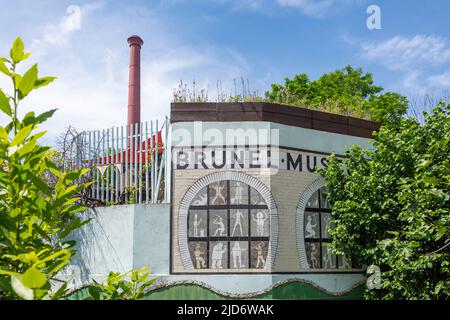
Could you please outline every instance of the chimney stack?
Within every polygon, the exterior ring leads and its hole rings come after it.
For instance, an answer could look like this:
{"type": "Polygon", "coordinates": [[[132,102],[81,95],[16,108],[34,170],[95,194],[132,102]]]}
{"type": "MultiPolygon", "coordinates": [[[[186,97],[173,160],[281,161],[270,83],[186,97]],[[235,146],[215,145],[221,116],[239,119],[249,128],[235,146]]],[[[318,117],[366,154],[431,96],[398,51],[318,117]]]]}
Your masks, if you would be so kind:
{"type": "Polygon", "coordinates": [[[140,84],[140,49],[143,44],[143,40],[137,35],[133,35],[128,38],[128,43],[130,47],[130,63],[129,76],[128,99],[128,117],[127,124],[129,125],[133,124],[140,123],[140,84]]]}

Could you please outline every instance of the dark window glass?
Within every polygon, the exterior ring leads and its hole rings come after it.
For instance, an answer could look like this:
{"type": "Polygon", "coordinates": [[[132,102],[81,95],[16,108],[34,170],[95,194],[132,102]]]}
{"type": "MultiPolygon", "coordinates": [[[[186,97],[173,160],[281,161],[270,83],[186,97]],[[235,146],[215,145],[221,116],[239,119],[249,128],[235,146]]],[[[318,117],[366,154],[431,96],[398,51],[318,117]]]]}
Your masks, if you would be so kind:
{"type": "Polygon", "coordinates": [[[245,183],[231,180],[226,180],[212,183],[198,192],[191,203],[188,213],[188,245],[194,268],[199,269],[261,269],[265,268],[269,245],[270,235],[270,214],[266,203],[260,193],[245,183]]]}
{"type": "Polygon", "coordinates": [[[321,188],[313,194],[307,202],[304,215],[304,227],[305,249],[309,267],[313,269],[352,269],[352,263],[351,259],[344,256],[337,256],[328,250],[327,246],[332,240],[329,231],[331,227],[331,207],[327,199],[328,192],[327,192],[326,188],[321,188]]]}

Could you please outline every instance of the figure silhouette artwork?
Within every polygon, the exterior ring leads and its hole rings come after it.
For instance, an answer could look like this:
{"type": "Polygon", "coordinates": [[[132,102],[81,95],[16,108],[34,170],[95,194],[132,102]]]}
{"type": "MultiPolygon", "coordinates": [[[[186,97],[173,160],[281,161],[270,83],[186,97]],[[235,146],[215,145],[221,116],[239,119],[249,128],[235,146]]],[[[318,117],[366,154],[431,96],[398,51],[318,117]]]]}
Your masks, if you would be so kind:
{"type": "Polygon", "coordinates": [[[234,236],[236,229],[239,228],[240,234],[238,235],[243,236],[242,221],[241,221],[244,217],[243,213],[241,211],[237,210],[236,212],[231,214],[232,218],[236,219],[235,220],[232,231],[231,236],[234,236]]]}
{"type": "Polygon", "coordinates": [[[240,182],[236,182],[235,193],[234,191],[234,196],[231,200],[231,204],[240,204],[242,203],[242,199],[243,187],[242,187],[240,182]]]}
{"type": "Polygon", "coordinates": [[[312,197],[308,200],[307,207],[315,207],[313,208],[319,207],[319,199],[317,195],[317,193],[315,193],[314,196],[314,198],[312,197]]]}
{"type": "Polygon", "coordinates": [[[318,252],[314,243],[313,245],[312,243],[311,247],[310,256],[311,264],[312,268],[319,268],[319,262],[318,264],[317,254],[318,252]]]}
{"type": "Polygon", "coordinates": [[[305,228],[306,232],[306,233],[305,237],[310,238],[315,238],[316,236],[316,231],[313,229],[317,226],[317,222],[316,221],[313,225],[312,221],[312,217],[310,214],[307,218],[307,223],[305,228]]]}
{"type": "Polygon", "coordinates": [[[255,249],[257,253],[257,257],[256,268],[264,268],[265,266],[265,260],[263,257],[263,245],[260,243],[259,243],[253,248],[255,249]]]}
{"type": "Polygon", "coordinates": [[[225,188],[219,183],[218,183],[214,185],[211,185],[215,192],[215,196],[213,198],[211,202],[213,204],[225,204],[226,202],[225,198],[222,193],[222,190],[225,188]],[[221,200],[219,203],[218,200],[221,200]]]}
{"type": "Polygon", "coordinates": [[[215,215],[215,219],[213,220],[213,224],[217,225],[214,235],[215,236],[224,236],[225,234],[225,225],[221,216],[215,215]]]}
{"type": "Polygon", "coordinates": [[[207,203],[207,195],[206,193],[203,195],[198,195],[199,199],[195,200],[193,204],[194,205],[206,205],[207,203]]]}
{"type": "Polygon", "coordinates": [[[235,242],[233,247],[231,250],[231,254],[233,262],[233,267],[236,268],[241,268],[245,267],[245,263],[242,262],[242,253],[248,249],[245,249],[241,248],[239,242],[235,242]]]}
{"type": "Polygon", "coordinates": [[[204,257],[203,259],[204,251],[200,249],[200,244],[197,244],[194,251],[194,256],[196,263],[196,267],[197,269],[206,268],[206,263],[204,257]]]}
{"type": "Polygon", "coordinates": [[[224,247],[222,242],[219,242],[215,245],[214,245],[211,258],[212,261],[211,268],[222,268],[222,265],[223,255],[226,251],[226,249],[224,247]]]}
{"type": "Polygon", "coordinates": [[[347,259],[343,254],[342,257],[341,262],[342,262],[339,267],[345,269],[350,269],[351,267],[349,259],[347,259]]]}
{"type": "Polygon", "coordinates": [[[330,268],[334,268],[334,263],[332,255],[328,251],[324,251],[323,256],[323,266],[325,269],[330,268]]]}
{"type": "Polygon", "coordinates": [[[199,219],[197,214],[194,215],[193,228],[193,235],[194,237],[198,237],[199,235],[199,230],[198,228],[200,224],[202,221],[201,217],[200,219],[199,219]]]}
{"type": "Polygon", "coordinates": [[[264,212],[264,213],[260,211],[255,214],[252,214],[252,218],[256,225],[257,226],[256,231],[257,236],[264,236],[264,231],[265,223],[268,218],[268,216],[266,212],[264,212]]]}
{"type": "Polygon", "coordinates": [[[331,217],[329,215],[325,215],[327,216],[323,217],[324,225],[323,236],[324,238],[328,238],[329,236],[328,230],[330,229],[330,223],[331,217]]]}

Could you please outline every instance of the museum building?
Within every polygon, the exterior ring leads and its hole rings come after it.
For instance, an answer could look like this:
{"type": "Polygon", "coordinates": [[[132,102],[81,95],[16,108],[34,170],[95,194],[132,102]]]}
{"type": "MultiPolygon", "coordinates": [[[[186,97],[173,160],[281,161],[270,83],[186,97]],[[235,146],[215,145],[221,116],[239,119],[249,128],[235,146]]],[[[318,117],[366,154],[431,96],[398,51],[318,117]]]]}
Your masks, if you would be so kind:
{"type": "Polygon", "coordinates": [[[334,153],[343,159],[346,148],[356,145],[371,149],[370,139],[378,124],[365,120],[297,107],[261,102],[231,103],[170,103],[170,114],[162,129],[156,123],[151,130],[140,119],[140,49],[143,43],[136,35],[128,39],[131,50],[128,124],[126,128],[110,129],[116,137],[106,142],[117,146],[117,153],[106,157],[92,156],[91,150],[96,133],[85,134],[89,150],[81,163],[90,163],[97,179],[91,192],[105,204],[86,211],[84,216],[93,220],[76,234],[78,253],[71,270],[79,275],[73,289],[88,285],[92,279],[102,279],[111,271],[125,272],[133,268],[150,267],[158,280],[148,293],[147,299],[248,297],[288,299],[303,298],[346,298],[359,297],[366,280],[364,269],[349,257],[328,252],[331,211],[324,180],[316,171],[327,165],[327,156],[334,153]],[[115,186],[106,191],[103,180],[108,179],[106,186],[115,186]],[[126,190],[129,197],[121,203],[126,190]],[[136,190],[129,196],[132,184],[136,190]]]}

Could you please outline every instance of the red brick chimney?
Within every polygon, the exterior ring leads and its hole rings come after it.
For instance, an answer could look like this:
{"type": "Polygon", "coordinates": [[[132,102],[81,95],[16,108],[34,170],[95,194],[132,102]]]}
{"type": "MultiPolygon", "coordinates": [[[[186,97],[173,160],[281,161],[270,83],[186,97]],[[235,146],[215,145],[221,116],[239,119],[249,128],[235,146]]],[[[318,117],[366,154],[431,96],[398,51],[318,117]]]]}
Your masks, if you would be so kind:
{"type": "Polygon", "coordinates": [[[129,77],[128,100],[128,118],[127,123],[128,125],[133,124],[140,123],[140,68],[140,51],[143,41],[138,35],[133,35],[128,38],[128,43],[130,47],[130,62],[129,77]]]}

